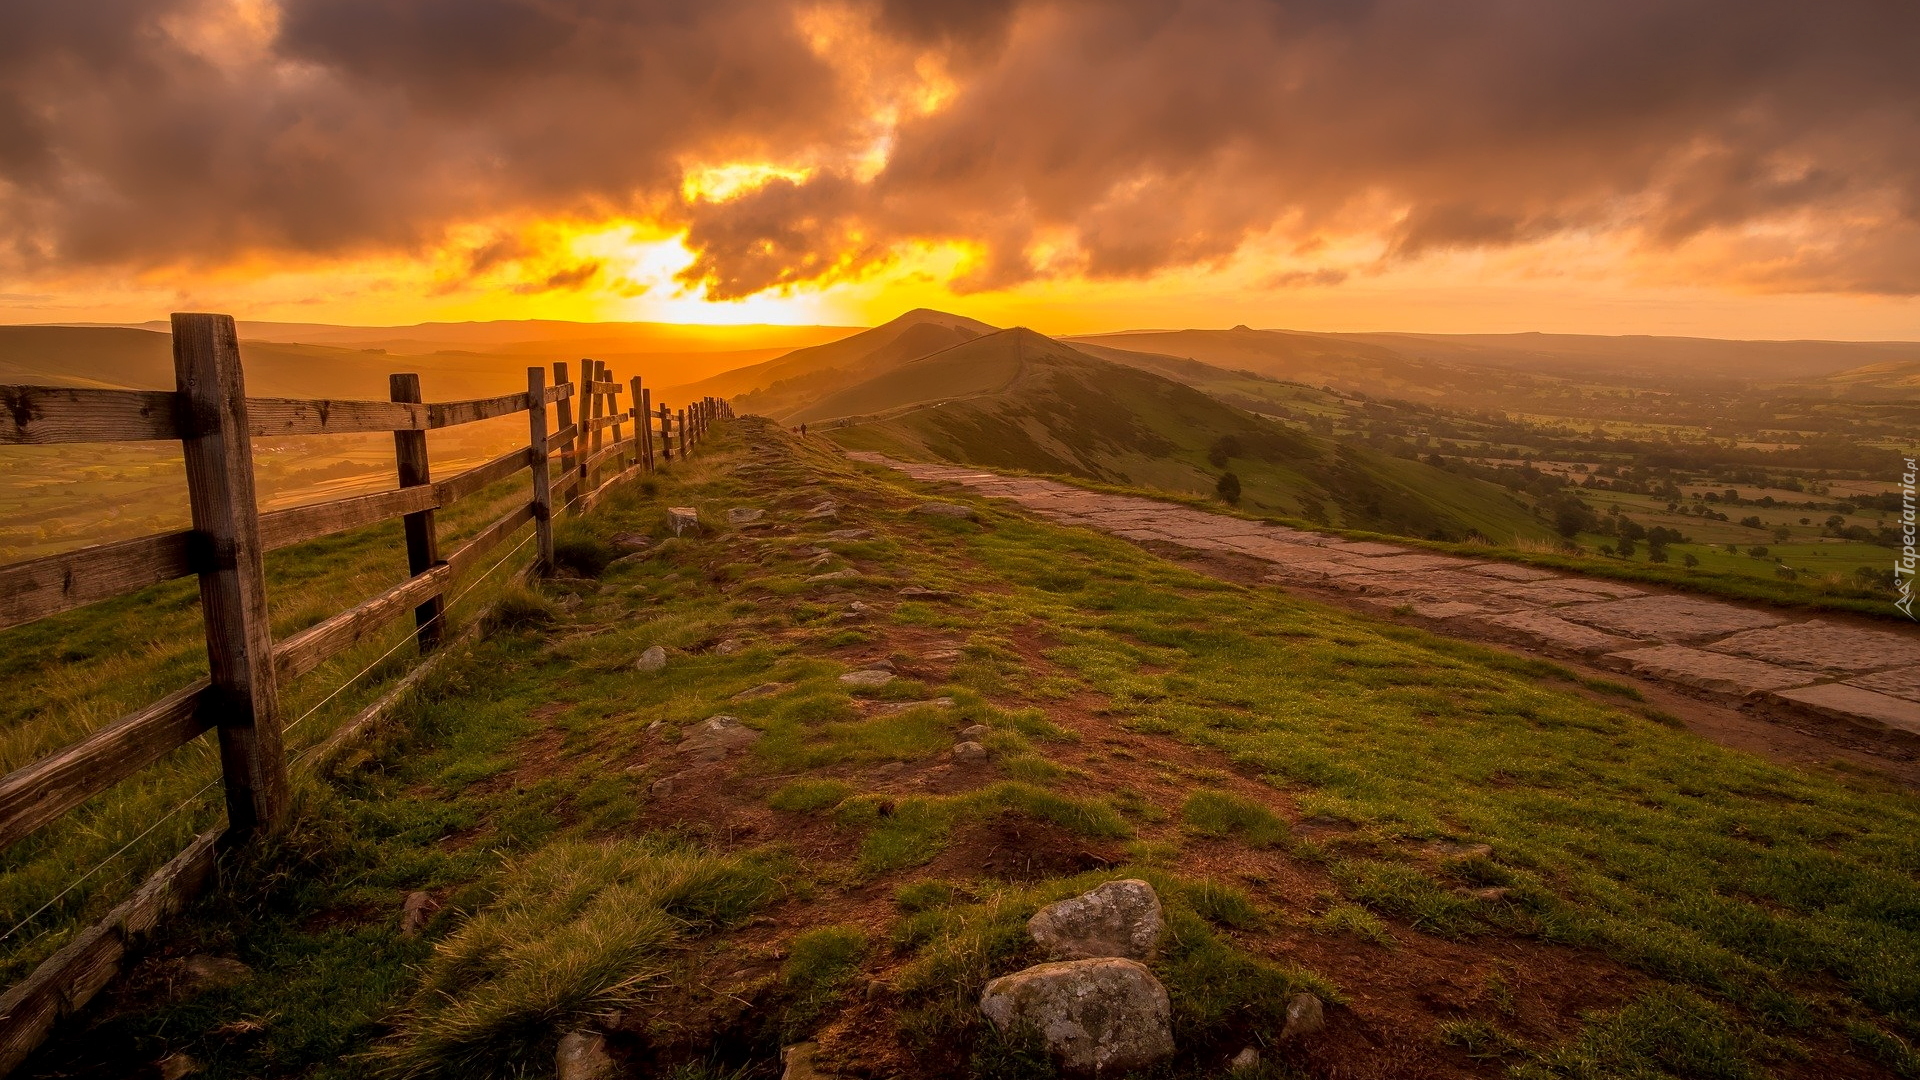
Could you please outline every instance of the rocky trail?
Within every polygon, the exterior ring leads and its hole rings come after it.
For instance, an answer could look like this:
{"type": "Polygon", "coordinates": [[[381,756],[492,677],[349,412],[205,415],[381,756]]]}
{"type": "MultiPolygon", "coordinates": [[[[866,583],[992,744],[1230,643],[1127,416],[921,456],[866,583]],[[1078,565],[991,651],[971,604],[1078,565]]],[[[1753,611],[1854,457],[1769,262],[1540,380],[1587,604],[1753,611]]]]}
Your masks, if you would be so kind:
{"type": "Polygon", "coordinates": [[[892,468],[922,482],[951,483],[988,497],[1007,499],[1051,520],[1095,528],[1204,565],[1221,576],[1248,577],[1378,613],[1409,618],[1442,633],[1514,646],[1624,675],[1651,689],[1657,704],[1676,703],[1687,725],[1715,741],[1801,763],[1839,756],[1920,784],[1920,634],[1845,616],[1803,617],[1759,606],[1547,570],[1512,562],[1470,559],[1391,543],[1351,540],[1144,498],[1096,492],[1041,478],[1008,476],[975,468],[900,461],[876,453],[852,452],[851,459],[892,468]],[[1688,699],[1708,704],[1707,710],[1686,708],[1688,699]]]}

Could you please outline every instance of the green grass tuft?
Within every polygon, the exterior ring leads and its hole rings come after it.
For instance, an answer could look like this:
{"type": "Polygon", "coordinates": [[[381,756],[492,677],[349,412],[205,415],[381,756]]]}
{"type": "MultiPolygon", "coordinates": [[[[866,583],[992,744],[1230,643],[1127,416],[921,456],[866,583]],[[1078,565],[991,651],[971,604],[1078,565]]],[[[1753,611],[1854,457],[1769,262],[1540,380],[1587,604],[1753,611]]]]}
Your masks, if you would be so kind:
{"type": "Polygon", "coordinates": [[[1267,847],[1282,843],[1288,838],[1289,830],[1286,822],[1265,806],[1246,798],[1219,790],[1201,790],[1190,795],[1182,806],[1182,818],[1188,828],[1200,835],[1213,838],[1235,837],[1252,847],[1267,847]]]}

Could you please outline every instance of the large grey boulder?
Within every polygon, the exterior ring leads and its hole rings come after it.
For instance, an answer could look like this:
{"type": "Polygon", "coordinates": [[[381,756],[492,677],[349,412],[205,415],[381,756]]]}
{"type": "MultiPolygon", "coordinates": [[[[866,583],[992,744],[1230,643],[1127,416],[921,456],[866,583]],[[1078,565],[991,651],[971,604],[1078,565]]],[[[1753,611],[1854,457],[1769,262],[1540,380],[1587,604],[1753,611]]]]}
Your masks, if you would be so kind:
{"type": "Polygon", "coordinates": [[[1043,964],[988,982],[981,999],[981,1011],[1003,1033],[1035,1032],[1062,1070],[1083,1074],[1114,1075],[1151,1066],[1174,1055],[1168,996],[1163,986],[1143,964],[1123,958],[1101,958],[1043,964]]]}
{"type": "Polygon", "coordinates": [[[1027,928],[1035,941],[1053,955],[1065,959],[1116,957],[1143,960],[1151,955],[1164,928],[1163,908],[1151,884],[1137,879],[1110,881],[1080,896],[1048,905],[1030,919],[1027,928]]]}
{"type": "Polygon", "coordinates": [[[671,507],[667,509],[669,526],[676,537],[687,531],[697,535],[702,531],[697,509],[690,507],[671,507]]]}

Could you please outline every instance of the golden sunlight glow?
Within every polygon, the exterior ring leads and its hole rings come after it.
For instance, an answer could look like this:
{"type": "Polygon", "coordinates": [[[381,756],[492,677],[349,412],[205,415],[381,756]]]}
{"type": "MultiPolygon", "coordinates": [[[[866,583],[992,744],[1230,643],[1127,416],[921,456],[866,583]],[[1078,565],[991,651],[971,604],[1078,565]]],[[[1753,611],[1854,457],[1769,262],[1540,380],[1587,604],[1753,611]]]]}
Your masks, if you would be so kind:
{"type": "Polygon", "coordinates": [[[683,170],[682,195],[688,201],[723,202],[736,198],[762,186],[774,179],[784,179],[799,184],[812,176],[814,169],[787,167],[769,163],[736,162],[721,165],[688,167],[683,170]]]}

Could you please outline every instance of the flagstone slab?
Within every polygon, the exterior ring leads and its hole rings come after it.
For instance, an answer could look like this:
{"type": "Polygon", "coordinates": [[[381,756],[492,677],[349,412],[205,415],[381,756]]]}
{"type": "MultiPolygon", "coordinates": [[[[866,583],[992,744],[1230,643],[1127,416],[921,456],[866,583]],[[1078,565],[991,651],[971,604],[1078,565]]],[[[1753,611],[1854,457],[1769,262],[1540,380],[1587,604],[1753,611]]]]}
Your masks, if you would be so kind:
{"type": "Polygon", "coordinates": [[[1459,600],[1412,599],[1391,597],[1366,598],[1362,602],[1372,606],[1396,612],[1404,608],[1423,618],[1439,620],[1486,614],[1487,609],[1481,605],[1459,600]]]}
{"type": "Polygon", "coordinates": [[[1669,642],[1699,642],[1745,630],[1776,625],[1788,621],[1781,616],[1724,603],[1676,595],[1658,595],[1567,606],[1557,610],[1564,618],[1630,636],[1669,642]]]}
{"type": "Polygon", "coordinates": [[[1608,654],[1604,659],[1607,666],[1700,689],[1740,696],[1746,696],[1808,685],[1818,677],[1814,674],[1754,660],[1701,650],[1681,645],[1663,645],[1608,654]]]}
{"type": "Polygon", "coordinates": [[[1364,559],[1363,563],[1369,570],[1399,573],[1441,569],[1462,569],[1475,565],[1472,561],[1444,555],[1418,554],[1404,554],[1390,557],[1364,559]]]}
{"type": "Polygon", "coordinates": [[[1398,545],[1374,542],[1337,541],[1326,545],[1329,549],[1364,556],[1381,556],[1413,554],[1412,549],[1398,545]]]}
{"type": "Polygon", "coordinates": [[[1829,683],[1785,690],[1772,695],[1773,699],[1823,715],[1867,727],[1898,731],[1907,735],[1920,736],[1920,703],[1844,683],[1829,683]]]}
{"type": "Polygon", "coordinates": [[[1814,620],[1739,633],[1708,646],[1715,651],[1755,658],[1790,666],[1837,672],[1864,672],[1903,667],[1920,672],[1920,637],[1866,628],[1814,620]]]}
{"type": "Polygon", "coordinates": [[[1920,665],[1915,665],[1844,680],[1850,685],[1920,703],[1920,665]]]}
{"type": "Polygon", "coordinates": [[[1568,588],[1602,597],[1617,599],[1649,595],[1646,590],[1609,580],[1577,577],[1562,577],[1556,583],[1568,588]]]}
{"type": "Polygon", "coordinates": [[[1470,572],[1516,582],[1529,582],[1559,579],[1562,575],[1555,572],[1521,564],[1498,562],[1488,562],[1471,568],[1470,572]]]}
{"type": "Polygon", "coordinates": [[[1618,651],[1636,644],[1634,639],[1607,633],[1542,611],[1523,610],[1490,616],[1480,621],[1488,628],[1517,635],[1552,651],[1588,655],[1618,651]]]}
{"type": "Polygon", "coordinates": [[[1593,593],[1566,587],[1558,580],[1540,582],[1516,583],[1510,588],[1510,594],[1529,603],[1547,607],[1593,602],[1595,598],[1593,593]]]}

